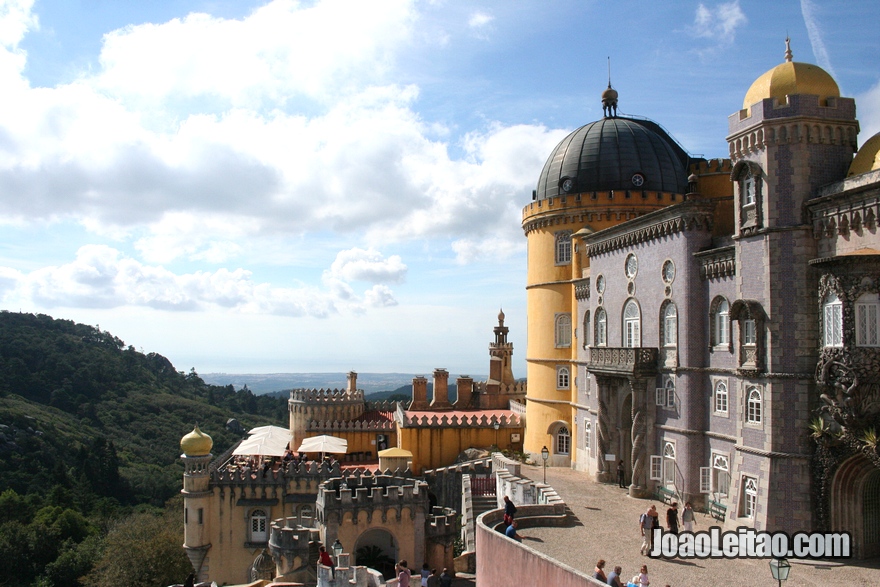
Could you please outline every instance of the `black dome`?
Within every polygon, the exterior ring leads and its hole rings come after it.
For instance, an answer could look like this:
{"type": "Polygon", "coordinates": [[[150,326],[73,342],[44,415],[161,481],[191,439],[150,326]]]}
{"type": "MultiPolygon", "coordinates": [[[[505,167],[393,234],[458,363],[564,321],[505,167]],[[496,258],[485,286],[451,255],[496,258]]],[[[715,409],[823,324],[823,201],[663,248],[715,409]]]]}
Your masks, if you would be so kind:
{"type": "Polygon", "coordinates": [[[658,125],[650,121],[616,117],[602,119],[577,129],[559,143],[546,162],[539,179],[536,192],[537,200],[569,193],[620,190],[657,191],[679,193],[686,193],[688,154],[658,125]]]}

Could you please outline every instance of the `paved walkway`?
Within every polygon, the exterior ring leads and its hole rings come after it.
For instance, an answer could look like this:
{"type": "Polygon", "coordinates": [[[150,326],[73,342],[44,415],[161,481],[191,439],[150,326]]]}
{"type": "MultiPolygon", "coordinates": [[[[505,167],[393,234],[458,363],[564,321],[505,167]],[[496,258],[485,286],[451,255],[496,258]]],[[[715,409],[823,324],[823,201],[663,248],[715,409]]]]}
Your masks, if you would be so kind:
{"type": "MultiPolygon", "coordinates": [[[[638,528],[639,515],[653,503],[657,505],[663,520],[667,506],[655,501],[628,498],[625,491],[614,485],[601,485],[589,481],[584,473],[562,468],[547,468],[547,481],[562,497],[578,521],[573,528],[529,528],[520,530],[525,544],[577,569],[591,573],[597,560],[603,557],[606,561],[606,574],[619,564],[625,579],[632,578],[642,564],[647,564],[652,587],[716,587],[772,587],[776,585],[770,573],[769,559],[687,559],[653,559],[639,555],[641,540],[638,528]]],[[[880,584],[880,560],[847,563],[788,559],[792,566],[790,577],[783,587],[820,586],[863,586],[880,584]]],[[[705,530],[716,522],[711,517],[697,513],[696,530],[705,530]]],[[[541,481],[541,467],[522,466],[522,475],[541,481]]]]}

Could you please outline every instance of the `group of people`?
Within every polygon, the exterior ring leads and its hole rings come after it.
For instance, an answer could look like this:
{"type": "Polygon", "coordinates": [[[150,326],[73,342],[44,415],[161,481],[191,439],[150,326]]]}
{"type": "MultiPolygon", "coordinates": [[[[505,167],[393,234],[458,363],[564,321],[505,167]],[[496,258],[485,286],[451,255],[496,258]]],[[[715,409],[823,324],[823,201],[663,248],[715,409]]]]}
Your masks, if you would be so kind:
{"type": "Polygon", "coordinates": [[[522,536],[518,534],[517,529],[518,525],[515,519],[514,520],[517,508],[508,496],[504,496],[505,510],[504,519],[505,535],[510,538],[518,542],[522,542],[522,536]]]}
{"type": "MultiPolygon", "coordinates": [[[[451,587],[453,578],[446,568],[442,569],[442,573],[438,573],[437,569],[431,569],[425,562],[420,572],[420,587],[451,587]]],[[[410,582],[412,577],[412,573],[408,568],[406,560],[401,560],[395,567],[399,587],[410,587],[410,582]]]]}
{"type": "MultiPolygon", "coordinates": [[[[690,502],[686,502],[684,509],[679,518],[678,502],[672,502],[666,513],[666,527],[665,531],[675,534],[679,534],[679,521],[683,526],[684,531],[689,532],[693,532],[696,519],[690,502]]],[[[645,513],[640,516],[639,523],[640,532],[643,538],[641,549],[641,554],[647,556],[653,548],[653,530],[656,528],[662,528],[656,506],[652,504],[645,513]]]]}
{"type": "Polygon", "coordinates": [[[642,565],[638,574],[633,577],[630,581],[626,582],[621,578],[622,566],[615,566],[613,570],[606,575],[604,569],[607,562],[603,559],[599,559],[591,577],[612,587],[647,587],[650,583],[648,576],[648,570],[646,565],[642,565]]]}

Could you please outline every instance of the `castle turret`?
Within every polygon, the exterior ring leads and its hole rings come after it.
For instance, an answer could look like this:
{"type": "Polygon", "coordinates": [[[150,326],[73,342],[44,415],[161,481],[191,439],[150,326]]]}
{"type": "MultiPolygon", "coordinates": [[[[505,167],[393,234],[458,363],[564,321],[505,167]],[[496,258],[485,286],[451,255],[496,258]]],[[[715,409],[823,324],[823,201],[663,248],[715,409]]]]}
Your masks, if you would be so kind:
{"type": "Polygon", "coordinates": [[[213,456],[210,452],[213,446],[213,440],[196,425],[193,431],[183,437],[180,444],[184,466],[184,473],[182,493],[184,497],[184,549],[193,567],[197,581],[207,580],[209,571],[207,554],[211,546],[209,539],[209,525],[212,518],[208,467],[213,456]]]}

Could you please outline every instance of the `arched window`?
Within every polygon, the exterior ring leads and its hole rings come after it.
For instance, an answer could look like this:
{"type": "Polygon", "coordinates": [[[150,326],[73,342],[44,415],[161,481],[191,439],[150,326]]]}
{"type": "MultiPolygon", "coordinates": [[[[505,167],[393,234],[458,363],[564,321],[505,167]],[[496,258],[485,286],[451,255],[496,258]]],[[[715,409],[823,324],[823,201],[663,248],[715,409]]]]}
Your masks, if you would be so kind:
{"type": "Polygon", "coordinates": [[[267,523],[267,515],[265,511],[261,509],[256,509],[251,512],[250,519],[250,541],[256,543],[267,542],[268,538],[267,523]]]}
{"type": "Polygon", "coordinates": [[[727,457],[717,453],[713,453],[712,458],[712,490],[721,496],[728,496],[730,481],[729,466],[729,462],[727,457]]]}
{"type": "Polygon", "coordinates": [[[599,308],[596,310],[595,323],[595,336],[594,338],[596,346],[607,346],[607,314],[603,308],[599,308]]]}
{"type": "Polygon", "coordinates": [[[584,313],[583,322],[583,348],[587,348],[590,343],[591,326],[590,321],[590,311],[588,310],[584,313]]]}
{"type": "Polygon", "coordinates": [[[762,401],[761,392],[755,387],[750,387],[747,391],[747,399],[746,414],[748,423],[759,424],[762,422],[762,401]]]}
{"type": "Polygon", "coordinates": [[[855,307],[856,345],[862,347],[875,347],[880,346],[880,296],[876,293],[865,293],[856,300],[855,307]]]}
{"type": "Polygon", "coordinates": [[[729,312],[730,306],[726,299],[718,297],[712,304],[712,314],[711,318],[712,330],[712,346],[730,345],[730,323],[729,312]]]}
{"type": "Polygon", "coordinates": [[[714,412],[722,414],[728,414],[728,407],[729,399],[727,386],[725,382],[721,381],[716,381],[714,389],[714,412]]]}
{"type": "Polygon", "coordinates": [[[662,329],[662,345],[668,347],[675,347],[677,344],[677,313],[675,305],[669,302],[664,305],[661,321],[662,329]]]}
{"type": "Polygon", "coordinates": [[[832,292],[826,296],[823,305],[823,321],[824,347],[841,347],[843,342],[842,339],[842,304],[837,295],[832,292]]]}
{"type": "Polygon", "coordinates": [[[557,431],[556,436],[556,453],[567,455],[570,453],[570,441],[571,441],[569,429],[565,426],[560,426],[557,431]]]}
{"type": "Polygon", "coordinates": [[[757,481],[755,478],[743,476],[743,492],[742,515],[744,517],[754,517],[756,512],[757,498],[757,481]]]}
{"type": "Polygon", "coordinates": [[[673,443],[668,442],[664,444],[663,461],[663,483],[667,485],[675,485],[675,447],[673,443]]]}
{"type": "Polygon", "coordinates": [[[630,348],[640,347],[640,312],[637,303],[633,300],[629,300],[624,307],[623,318],[623,327],[624,335],[623,346],[630,348]]]}
{"type": "Polygon", "coordinates": [[[571,316],[568,314],[556,314],[555,331],[556,348],[566,348],[571,346],[571,316]]]}
{"type": "Polygon", "coordinates": [[[557,366],[557,390],[565,390],[569,389],[570,385],[570,372],[568,368],[563,366],[557,366]]]}
{"type": "Polygon", "coordinates": [[[572,255],[571,231],[561,231],[556,233],[555,238],[555,261],[557,265],[562,265],[571,263],[572,255]]]}

